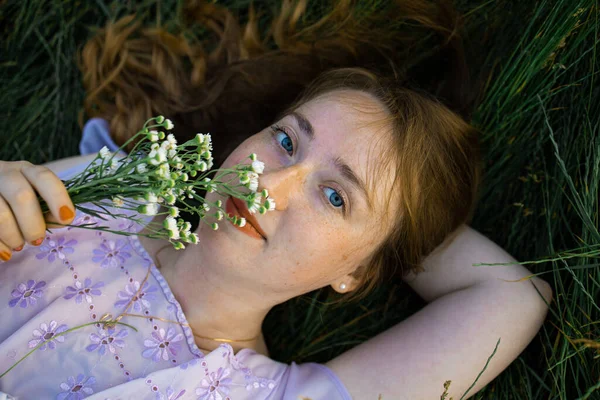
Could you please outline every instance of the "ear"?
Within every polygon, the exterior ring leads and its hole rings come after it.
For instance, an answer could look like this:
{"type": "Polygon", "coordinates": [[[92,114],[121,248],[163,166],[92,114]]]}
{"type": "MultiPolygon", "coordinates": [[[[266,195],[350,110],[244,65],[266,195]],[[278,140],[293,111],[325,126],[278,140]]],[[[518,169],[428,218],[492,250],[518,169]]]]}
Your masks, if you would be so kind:
{"type": "Polygon", "coordinates": [[[338,279],[331,283],[331,287],[337,292],[342,294],[350,292],[355,290],[359,287],[360,283],[360,279],[355,275],[358,275],[354,272],[342,277],[338,279]]]}

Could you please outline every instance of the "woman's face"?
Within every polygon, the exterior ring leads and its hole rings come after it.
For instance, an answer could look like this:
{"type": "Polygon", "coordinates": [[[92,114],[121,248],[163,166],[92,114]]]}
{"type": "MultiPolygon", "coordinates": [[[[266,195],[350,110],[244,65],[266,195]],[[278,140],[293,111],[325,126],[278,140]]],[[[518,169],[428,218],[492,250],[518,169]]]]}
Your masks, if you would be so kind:
{"type": "MultiPolygon", "coordinates": [[[[265,214],[254,214],[266,236],[266,240],[249,236],[223,219],[217,231],[202,223],[198,231],[200,241],[213,257],[226,266],[218,272],[245,285],[249,285],[260,293],[277,295],[281,301],[330,284],[338,291],[346,292],[354,289],[357,283],[351,275],[357,267],[366,263],[377,245],[381,243],[389,231],[396,210],[391,206],[389,215],[385,215],[384,208],[392,178],[390,168],[373,176],[373,168],[385,153],[390,142],[387,127],[376,123],[386,117],[386,112],[375,98],[362,92],[346,90],[331,92],[303,105],[274,124],[249,138],[236,148],[225,161],[221,168],[228,168],[239,163],[250,163],[248,156],[254,152],[265,165],[264,173],[259,177],[259,191],[265,188],[276,202],[276,209],[265,214]],[[339,283],[346,284],[346,290],[339,290],[339,283]],[[370,181],[376,184],[367,186],[370,181]]],[[[207,201],[213,202],[221,198],[224,208],[227,196],[217,193],[207,194],[207,201]]]]}

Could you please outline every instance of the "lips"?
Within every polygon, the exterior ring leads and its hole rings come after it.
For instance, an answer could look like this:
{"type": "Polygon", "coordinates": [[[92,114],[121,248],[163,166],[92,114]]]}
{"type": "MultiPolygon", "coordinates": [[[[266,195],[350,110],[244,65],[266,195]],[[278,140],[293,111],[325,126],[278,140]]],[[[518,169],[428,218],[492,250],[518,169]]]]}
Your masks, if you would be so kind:
{"type": "Polygon", "coordinates": [[[255,229],[258,234],[265,240],[267,240],[267,236],[256,219],[253,214],[250,213],[245,202],[237,198],[231,197],[229,199],[232,203],[238,214],[246,219],[247,224],[251,225],[251,227],[255,229]]]}

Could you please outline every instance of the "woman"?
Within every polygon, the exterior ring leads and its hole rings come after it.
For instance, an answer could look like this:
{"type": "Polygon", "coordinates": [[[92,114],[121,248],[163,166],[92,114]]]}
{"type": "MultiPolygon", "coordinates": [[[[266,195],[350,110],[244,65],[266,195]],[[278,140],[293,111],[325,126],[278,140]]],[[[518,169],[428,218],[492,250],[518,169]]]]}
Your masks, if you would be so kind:
{"type": "MultiPolygon", "coordinates": [[[[6,297],[0,348],[7,357],[1,365],[10,367],[28,345],[47,344],[0,380],[0,389],[11,395],[57,398],[144,398],[157,392],[165,398],[378,398],[438,398],[444,381],[453,380],[448,392],[456,398],[469,389],[500,337],[503,342],[469,394],[475,393],[514,360],[541,327],[551,295],[549,285],[537,278],[517,283],[505,283],[530,275],[524,267],[514,265],[500,270],[471,268],[473,262],[508,262],[513,258],[465,225],[473,207],[478,174],[474,128],[430,95],[390,83],[363,69],[350,68],[324,72],[306,90],[303,97],[282,112],[271,125],[243,141],[223,162],[224,167],[240,162],[248,153],[257,152],[267,165],[260,184],[278,201],[275,212],[260,217],[244,232],[228,224],[215,233],[199,226],[200,244],[177,253],[163,243],[132,239],[127,244],[112,236],[56,230],[39,249],[45,225],[33,192],[34,187],[48,202],[53,213],[46,221],[84,223],[86,216],[76,214],[59,180],[44,168],[21,162],[0,164],[3,224],[0,230],[1,251],[8,256],[26,242],[33,242],[4,265],[0,295],[6,297]],[[329,286],[341,293],[360,293],[376,283],[390,259],[395,257],[405,279],[430,305],[404,322],[325,364],[286,365],[269,360],[260,329],[264,316],[273,305],[320,287],[329,286]],[[136,326],[140,332],[103,324],[53,339],[55,334],[88,321],[99,322],[105,314],[125,316],[119,320],[136,326]],[[62,260],[62,274],[50,260],[52,254],[62,260]],[[42,269],[35,262],[49,264],[42,269]]],[[[48,166],[66,178],[69,173],[56,164],[48,166]]],[[[206,195],[213,201],[222,196],[214,193],[206,195]]]]}

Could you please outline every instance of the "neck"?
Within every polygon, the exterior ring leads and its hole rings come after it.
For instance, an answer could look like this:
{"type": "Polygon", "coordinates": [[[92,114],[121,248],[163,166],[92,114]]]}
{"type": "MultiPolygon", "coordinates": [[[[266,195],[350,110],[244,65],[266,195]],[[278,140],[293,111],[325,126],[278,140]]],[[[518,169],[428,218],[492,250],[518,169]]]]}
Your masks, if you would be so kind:
{"type": "Polygon", "coordinates": [[[209,257],[203,257],[202,254],[207,254],[201,244],[188,246],[185,250],[176,250],[167,242],[140,237],[140,241],[154,261],[178,301],[195,336],[196,345],[205,352],[212,351],[224,342],[212,339],[226,339],[236,352],[246,347],[268,356],[268,353],[261,330],[262,322],[271,307],[264,304],[258,305],[258,298],[231,279],[219,273],[219,266],[209,257]],[[257,299],[254,302],[248,299],[257,299]]]}

